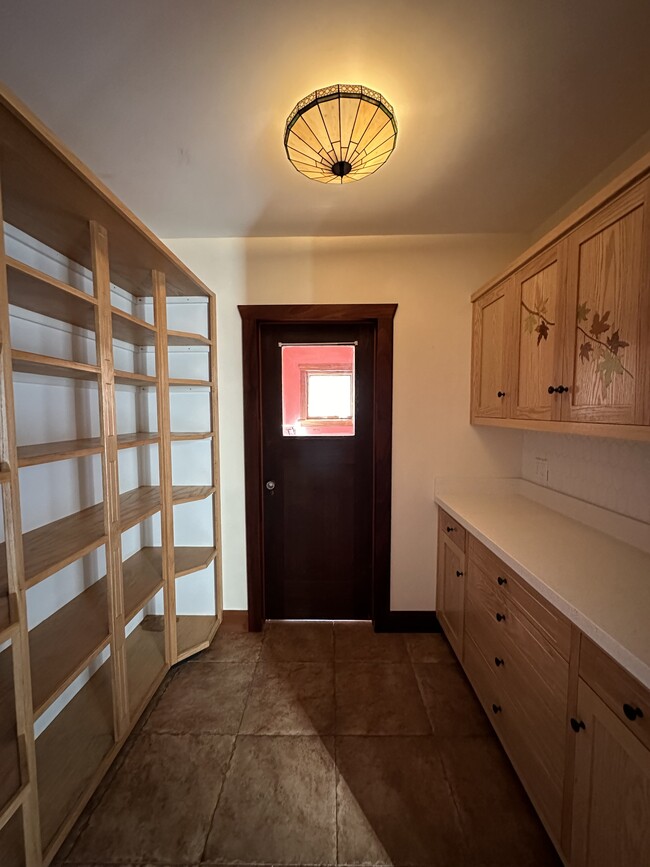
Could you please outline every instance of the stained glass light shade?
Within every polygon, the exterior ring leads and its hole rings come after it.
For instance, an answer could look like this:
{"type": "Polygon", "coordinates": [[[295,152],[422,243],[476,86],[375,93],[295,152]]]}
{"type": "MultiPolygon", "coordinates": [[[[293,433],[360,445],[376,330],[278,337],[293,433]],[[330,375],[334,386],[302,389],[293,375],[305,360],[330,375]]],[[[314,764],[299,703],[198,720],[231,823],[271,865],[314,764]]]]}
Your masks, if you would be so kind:
{"type": "Polygon", "coordinates": [[[300,101],[295,107],[287,120],[284,140],[288,158],[297,170],[307,177],[322,183],[350,183],[372,174],[386,162],[395,147],[397,127],[393,109],[381,94],[360,85],[337,84],[313,92],[300,101]]]}

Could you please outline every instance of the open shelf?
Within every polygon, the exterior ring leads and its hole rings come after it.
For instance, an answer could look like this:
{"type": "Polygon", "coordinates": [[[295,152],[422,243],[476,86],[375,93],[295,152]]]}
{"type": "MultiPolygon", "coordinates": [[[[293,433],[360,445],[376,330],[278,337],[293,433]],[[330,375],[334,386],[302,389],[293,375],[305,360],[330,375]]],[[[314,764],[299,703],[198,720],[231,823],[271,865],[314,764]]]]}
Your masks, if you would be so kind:
{"type": "Polygon", "coordinates": [[[151,387],[156,385],[157,381],[156,377],[151,375],[115,370],[114,375],[115,383],[123,385],[132,385],[138,387],[151,387]]]}
{"type": "Polygon", "coordinates": [[[181,387],[210,388],[212,384],[211,381],[185,378],[170,378],[169,383],[170,387],[181,387]]]}
{"type": "MultiPolygon", "coordinates": [[[[107,541],[104,532],[104,509],[103,502],[26,533],[23,537],[26,587],[31,587],[103,544],[107,541]]],[[[120,497],[120,528],[123,532],[160,510],[160,489],[155,486],[143,486],[124,493],[120,497]]],[[[0,564],[4,563],[4,543],[0,548],[0,564]]],[[[0,573],[0,586],[5,577],[6,565],[0,573]]]]}
{"type": "Polygon", "coordinates": [[[160,488],[156,486],[141,486],[120,495],[120,528],[122,532],[132,527],[159,511],[161,507],[160,488]]]}
{"type": "Polygon", "coordinates": [[[3,857],[2,863],[2,867],[25,867],[25,853],[23,835],[23,831],[22,808],[19,807],[0,830],[0,851],[3,857]]]}
{"type": "Polygon", "coordinates": [[[207,439],[214,437],[214,432],[210,431],[204,431],[200,432],[172,432],[170,435],[172,442],[181,441],[187,441],[207,439]]]}
{"type": "Polygon", "coordinates": [[[112,337],[128,343],[140,346],[147,346],[154,345],[156,341],[157,330],[155,326],[148,323],[132,315],[117,308],[111,307],[112,325],[112,337]]]}
{"type": "Polygon", "coordinates": [[[212,563],[217,554],[216,548],[212,547],[174,547],[175,569],[175,577],[178,578],[206,568],[212,563]]]}
{"type": "MultiPolygon", "coordinates": [[[[32,466],[62,460],[66,460],[101,453],[102,449],[101,439],[97,437],[66,441],[19,446],[17,450],[19,467],[32,466]]],[[[160,438],[157,432],[135,432],[117,435],[118,449],[125,449],[138,446],[158,443],[160,438]]]]}
{"type": "Polygon", "coordinates": [[[90,381],[96,381],[99,373],[99,368],[94,365],[62,359],[14,349],[12,353],[12,367],[15,372],[37,375],[76,379],[90,381]]]}
{"type": "Polygon", "coordinates": [[[169,346],[189,346],[193,345],[204,346],[210,346],[211,342],[210,339],[200,334],[173,330],[167,330],[167,340],[169,346]]]}
{"type": "Polygon", "coordinates": [[[138,716],[157,688],[166,672],[164,645],[164,630],[148,630],[144,621],[131,632],[126,641],[127,673],[130,719],[138,716]]]}
{"type": "Polygon", "coordinates": [[[114,747],[111,678],[111,663],[107,660],[66,706],[36,741],[36,757],[42,840],[44,851],[50,846],[59,829],[87,797],[97,783],[96,776],[102,764],[114,747]]]}
{"type": "Polygon", "coordinates": [[[142,609],[159,590],[163,586],[162,571],[162,548],[144,547],[123,563],[124,603],[125,621],[129,622],[138,611],[142,609]]]}
{"type": "Polygon", "coordinates": [[[177,619],[177,655],[179,661],[209,646],[218,626],[218,621],[215,615],[180,615],[177,619]]]}
{"type": "Polygon", "coordinates": [[[23,535],[23,542],[26,586],[31,587],[105,543],[103,502],[33,530],[23,535]]]}
{"type": "Polygon", "coordinates": [[[174,505],[196,501],[204,499],[215,492],[214,486],[173,486],[173,501],[174,505]]]}
{"type": "Polygon", "coordinates": [[[3,771],[0,775],[0,814],[21,788],[20,754],[17,740],[13,668],[13,644],[0,653],[0,728],[0,767],[3,771]]]}
{"type": "Polygon", "coordinates": [[[135,295],[152,295],[151,274],[153,269],[166,274],[168,296],[211,296],[210,290],[76,157],[4,86],[0,91],[0,144],[3,154],[3,203],[5,220],[58,252],[90,269],[92,262],[88,241],[88,220],[90,216],[106,229],[110,240],[111,281],[135,295]]]}
{"type": "Polygon", "coordinates": [[[94,297],[53,278],[34,268],[8,257],[7,264],[9,304],[94,332],[97,303],[94,297]]]}
{"type": "Polygon", "coordinates": [[[75,678],[109,642],[107,586],[106,578],[101,578],[29,632],[33,704],[35,717],[39,716],[64,690],[75,678]]]}

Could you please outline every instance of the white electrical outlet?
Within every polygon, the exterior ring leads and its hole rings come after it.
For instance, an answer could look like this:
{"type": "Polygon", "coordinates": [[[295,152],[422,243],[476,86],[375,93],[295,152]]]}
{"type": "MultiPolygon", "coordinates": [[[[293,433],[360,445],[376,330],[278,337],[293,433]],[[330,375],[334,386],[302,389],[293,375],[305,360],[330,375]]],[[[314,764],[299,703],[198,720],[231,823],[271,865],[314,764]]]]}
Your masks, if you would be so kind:
{"type": "Polygon", "coordinates": [[[535,481],[539,484],[547,486],[548,484],[548,459],[537,457],[535,460],[535,481]]]}

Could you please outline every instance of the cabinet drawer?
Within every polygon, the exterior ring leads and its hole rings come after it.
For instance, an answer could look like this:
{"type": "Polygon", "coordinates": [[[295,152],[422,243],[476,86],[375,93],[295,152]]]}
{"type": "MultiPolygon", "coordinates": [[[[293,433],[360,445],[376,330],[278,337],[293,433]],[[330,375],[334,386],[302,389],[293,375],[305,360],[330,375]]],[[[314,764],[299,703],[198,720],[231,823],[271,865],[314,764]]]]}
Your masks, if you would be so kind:
{"type": "Polygon", "coordinates": [[[443,509],[439,508],[439,524],[440,532],[448,536],[453,543],[462,551],[465,552],[466,538],[466,531],[458,522],[446,513],[443,509]]]}
{"type": "Polygon", "coordinates": [[[583,634],[581,642],[579,673],[581,677],[601,699],[638,738],[650,750],[650,692],[607,654],[583,634]]]}
{"type": "Polygon", "coordinates": [[[483,654],[471,636],[467,635],[465,643],[464,664],[465,671],[486,713],[491,719],[496,728],[499,729],[502,712],[502,690],[483,654]]]}
{"type": "Polygon", "coordinates": [[[470,536],[469,541],[468,573],[470,577],[480,574],[483,580],[482,592],[486,600],[492,599],[491,608],[496,612],[514,606],[522,610],[563,658],[568,660],[570,649],[570,623],[566,618],[531,588],[504,563],[480,542],[470,536]]]}

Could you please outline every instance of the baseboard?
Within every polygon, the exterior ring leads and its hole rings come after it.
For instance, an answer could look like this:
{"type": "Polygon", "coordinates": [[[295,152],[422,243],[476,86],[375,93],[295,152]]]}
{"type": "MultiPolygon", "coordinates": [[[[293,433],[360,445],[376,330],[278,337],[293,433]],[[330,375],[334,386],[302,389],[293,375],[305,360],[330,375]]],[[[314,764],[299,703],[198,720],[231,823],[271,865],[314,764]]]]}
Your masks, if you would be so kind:
{"type": "Polygon", "coordinates": [[[248,610],[223,610],[221,629],[230,632],[248,632],[248,610]]]}
{"type": "Polygon", "coordinates": [[[441,632],[441,628],[436,615],[435,611],[390,611],[374,620],[375,631],[380,632],[419,633],[441,632]]]}

